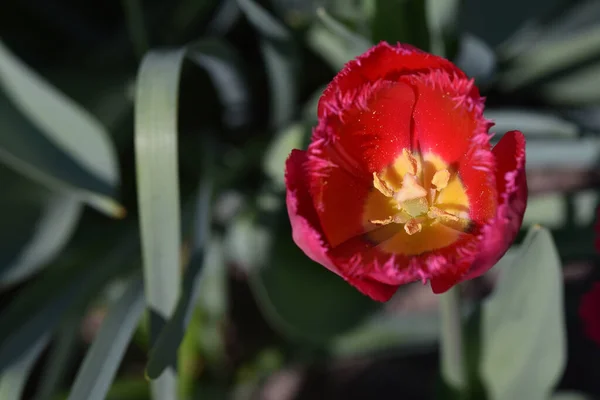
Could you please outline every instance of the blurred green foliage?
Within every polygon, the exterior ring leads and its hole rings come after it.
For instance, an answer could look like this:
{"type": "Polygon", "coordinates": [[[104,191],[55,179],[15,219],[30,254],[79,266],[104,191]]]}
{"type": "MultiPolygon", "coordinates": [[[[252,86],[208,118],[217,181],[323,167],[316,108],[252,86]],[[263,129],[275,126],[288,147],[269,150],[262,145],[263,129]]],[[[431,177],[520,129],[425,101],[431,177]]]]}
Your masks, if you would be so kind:
{"type": "MultiPolygon", "coordinates": [[[[216,0],[85,2],[27,0],[0,5],[0,234],[0,399],[241,399],[265,396],[272,379],[298,378],[297,398],[363,398],[360,393],[379,393],[382,398],[456,398],[508,400],[527,392],[528,399],[588,398],[575,393],[551,394],[558,387],[600,395],[598,368],[583,375],[576,372],[595,349],[581,337],[576,316],[577,298],[586,287],[585,280],[565,285],[560,269],[572,262],[596,262],[592,228],[598,196],[596,171],[600,148],[600,1],[511,2],[442,0],[216,0]],[[495,269],[502,273],[498,289],[483,304],[479,295],[468,295],[464,305],[470,386],[461,393],[440,378],[435,391],[428,377],[436,373],[439,323],[436,305],[421,306],[418,285],[402,287],[392,305],[376,304],[309,259],[293,244],[284,204],[283,167],[291,148],[304,148],[316,119],[316,103],[324,87],[343,64],[380,40],[407,42],[450,59],[475,79],[488,101],[487,117],[495,120],[498,134],[517,128],[526,134],[531,197],[523,228],[539,223],[549,228],[533,228],[521,245],[516,245],[495,269]],[[393,357],[401,367],[384,364],[389,379],[358,379],[328,393],[324,382],[312,389],[306,367],[333,366],[322,375],[335,377],[340,365],[356,374],[353,359],[385,364],[393,357]],[[569,332],[569,355],[563,354],[569,332]]],[[[486,280],[478,280],[469,287],[485,291],[486,280]]]]}

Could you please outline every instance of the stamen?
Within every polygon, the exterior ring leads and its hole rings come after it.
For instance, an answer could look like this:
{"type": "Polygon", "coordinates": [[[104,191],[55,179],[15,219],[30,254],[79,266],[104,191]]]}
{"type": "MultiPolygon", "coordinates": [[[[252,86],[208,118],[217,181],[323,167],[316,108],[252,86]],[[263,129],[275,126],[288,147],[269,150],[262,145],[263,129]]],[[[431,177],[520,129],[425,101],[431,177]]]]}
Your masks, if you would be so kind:
{"type": "Polygon", "coordinates": [[[420,223],[415,219],[414,218],[410,220],[404,225],[404,229],[408,235],[412,235],[417,233],[421,231],[422,227],[421,223],[420,223]]]}
{"type": "Polygon", "coordinates": [[[427,191],[418,183],[415,176],[407,173],[404,176],[401,189],[394,194],[394,199],[400,203],[405,201],[419,198],[427,196],[427,191]]]}
{"type": "Polygon", "coordinates": [[[411,175],[417,175],[418,163],[416,159],[409,150],[405,148],[404,150],[403,148],[403,155],[406,157],[410,164],[410,168],[411,168],[409,172],[411,175]]]}
{"type": "Polygon", "coordinates": [[[389,224],[393,222],[395,222],[394,219],[395,218],[391,216],[383,220],[369,220],[369,222],[375,225],[380,226],[384,226],[389,224]]]}
{"type": "Polygon", "coordinates": [[[432,184],[436,187],[437,191],[439,191],[447,187],[449,181],[450,175],[449,171],[446,169],[442,170],[440,170],[435,173],[432,179],[432,184]]]}
{"type": "Polygon", "coordinates": [[[456,216],[441,209],[434,206],[432,206],[427,213],[428,218],[436,219],[441,218],[453,221],[460,221],[459,217],[456,216]]]}
{"type": "Polygon", "coordinates": [[[381,179],[378,175],[378,174],[374,172],[373,175],[373,184],[376,189],[380,191],[383,195],[387,197],[391,197],[395,194],[393,190],[386,181],[381,179]]]}

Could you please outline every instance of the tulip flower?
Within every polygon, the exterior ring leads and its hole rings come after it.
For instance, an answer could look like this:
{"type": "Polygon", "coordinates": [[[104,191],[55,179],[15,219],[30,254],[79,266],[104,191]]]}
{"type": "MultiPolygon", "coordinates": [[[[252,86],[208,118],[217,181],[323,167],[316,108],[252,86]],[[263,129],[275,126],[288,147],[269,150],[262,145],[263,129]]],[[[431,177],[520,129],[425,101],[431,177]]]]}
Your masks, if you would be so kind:
{"type": "Polygon", "coordinates": [[[294,241],[310,258],[337,274],[360,291],[378,301],[388,301],[400,285],[416,281],[430,282],[434,293],[442,293],[462,281],[479,276],[493,266],[508,249],[520,229],[527,199],[525,168],[525,139],[519,131],[507,132],[492,150],[489,129],[493,124],[483,117],[484,101],[473,81],[448,60],[421,51],[411,46],[380,43],[345,66],[327,87],[318,103],[318,121],[307,150],[293,150],[286,163],[286,200],[294,241]]]}

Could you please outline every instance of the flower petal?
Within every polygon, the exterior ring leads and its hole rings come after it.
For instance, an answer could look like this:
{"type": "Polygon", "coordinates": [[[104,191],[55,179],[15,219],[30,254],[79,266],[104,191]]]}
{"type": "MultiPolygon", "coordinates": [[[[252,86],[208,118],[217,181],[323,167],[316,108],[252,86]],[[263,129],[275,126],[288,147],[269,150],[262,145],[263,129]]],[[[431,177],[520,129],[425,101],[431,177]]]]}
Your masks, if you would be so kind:
{"type": "Polygon", "coordinates": [[[331,148],[332,157],[335,156],[335,162],[357,177],[365,179],[372,179],[372,172],[379,172],[394,162],[397,157],[402,154],[403,149],[410,148],[411,138],[411,117],[415,100],[415,95],[412,87],[404,83],[380,80],[359,87],[354,96],[349,96],[338,103],[339,112],[322,119],[315,130],[315,136],[324,138],[326,145],[331,148]]]}
{"type": "Polygon", "coordinates": [[[518,131],[511,131],[506,133],[492,151],[496,159],[497,166],[496,173],[496,181],[498,193],[498,207],[496,216],[490,224],[484,227],[480,252],[472,267],[462,280],[472,279],[486,272],[504,255],[515,238],[521,226],[526,206],[528,194],[525,167],[526,158],[525,151],[525,139],[522,133],[518,131]]]}
{"type": "Polygon", "coordinates": [[[381,42],[362,55],[347,63],[325,90],[319,102],[318,109],[319,119],[331,113],[337,114],[340,110],[335,107],[337,100],[348,96],[359,87],[382,79],[396,81],[402,75],[428,71],[432,69],[443,69],[460,77],[465,77],[464,73],[448,60],[422,51],[412,46],[403,44],[391,45],[385,42],[381,42]]]}
{"type": "Polygon", "coordinates": [[[347,279],[347,282],[354,286],[362,293],[368,296],[377,301],[384,302],[388,301],[396,292],[399,286],[397,285],[389,285],[372,280],[368,278],[360,278],[352,277],[347,279]]]}
{"type": "Polygon", "coordinates": [[[285,177],[287,190],[286,195],[286,199],[287,209],[292,228],[292,233],[293,239],[297,246],[301,248],[310,259],[324,266],[336,274],[340,274],[326,254],[327,246],[322,233],[318,217],[310,196],[306,179],[306,170],[307,152],[299,150],[293,150],[286,162],[286,168],[285,177]]]}
{"type": "Polygon", "coordinates": [[[328,256],[327,252],[329,247],[320,228],[318,217],[309,194],[305,170],[307,159],[307,153],[300,150],[293,150],[286,163],[286,185],[287,189],[286,200],[288,213],[292,227],[292,233],[294,241],[312,260],[324,266],[333,272],[341,276],[361,292],[375,300],[383,302],[389,300],[397,290],[398,286],[389,285],[366,278],[356,277],[345,277],[328,256]]]}

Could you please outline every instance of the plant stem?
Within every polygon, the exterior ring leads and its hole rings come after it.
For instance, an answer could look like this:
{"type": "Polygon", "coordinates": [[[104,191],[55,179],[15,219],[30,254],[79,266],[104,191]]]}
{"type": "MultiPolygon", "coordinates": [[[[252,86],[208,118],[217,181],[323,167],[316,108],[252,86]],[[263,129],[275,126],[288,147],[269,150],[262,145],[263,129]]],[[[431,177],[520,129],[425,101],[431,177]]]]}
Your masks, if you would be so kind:
{"type": "Polygon", "coordinates": [[[460,300],[460,289],[456,286],[440,296],[441,330],[440,344],[441,348],[441,367],[442,375],[447,384],[460,391],[465,389],[467,380],[466,365],[464,358],[463,341],[460,300]]]}

